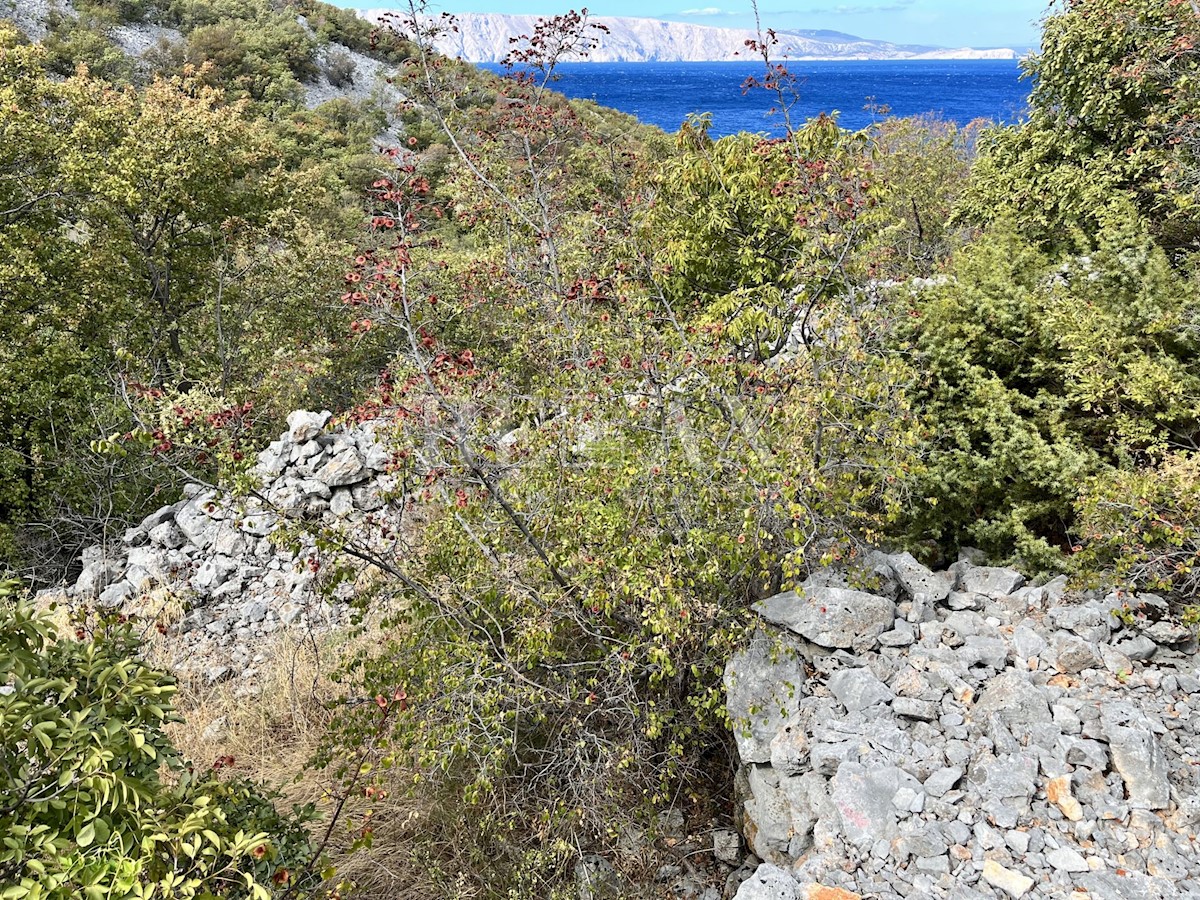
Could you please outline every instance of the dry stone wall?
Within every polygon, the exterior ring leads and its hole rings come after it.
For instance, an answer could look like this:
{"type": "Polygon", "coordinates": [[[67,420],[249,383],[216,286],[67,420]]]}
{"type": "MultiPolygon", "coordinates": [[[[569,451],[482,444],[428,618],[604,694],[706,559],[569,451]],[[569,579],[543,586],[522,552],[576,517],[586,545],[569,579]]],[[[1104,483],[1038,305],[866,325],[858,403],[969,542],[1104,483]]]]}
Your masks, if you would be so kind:
{"type": "Polygon", "coordinates": [[[369,422],[329,430],[330,412],[295,411],[288,418],[288,430],[259,454],[253,471],[262,484],[256,496],[239,497],[197,484],[188,486],[181,501],[162,508],[125,533],[122,545],[114,550],[96,546],[84,552],[82,573],[67,592],[71,600],[171,620],[176,671],[215,682],[238,676],[252,691],[257,665],[263,661],[264,638],[282,629],[325,629],[345,620],[351,584],[343,584],[329,597],[320,586],[331,559],[318,550],[317,530],[366,543],[365,549],[388,555],[399,521],[395,478],[388,473],[390,455],[379,439],[380,422],[369,422]]]}
{"type": "Polygon", "coordinates": [[[1194,633],[1172,621],[1165,602],[1154,595],[1071,594],[1062,578],[1032,587],[1015,571],[960,562],[946,572],[930,572],[909,555],[875,555],[871,560],[878,589],[854,591],[835,574],[822,573],[797,590],[758,603],[762,628],[747,648],[728,663],[725,679],[741,764],[738,780],[740,823],[755,870],[744,869],[737,899],[1060,898],[1064,900],[1200,897],[1200,675],[1194,633]]]}

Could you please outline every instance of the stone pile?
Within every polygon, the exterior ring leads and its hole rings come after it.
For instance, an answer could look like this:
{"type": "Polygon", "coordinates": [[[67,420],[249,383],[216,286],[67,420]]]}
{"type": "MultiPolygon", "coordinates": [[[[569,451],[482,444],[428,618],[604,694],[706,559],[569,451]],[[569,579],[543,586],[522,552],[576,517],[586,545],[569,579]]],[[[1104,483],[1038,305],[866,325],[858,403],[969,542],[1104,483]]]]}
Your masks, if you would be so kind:
{"type": "Polygon", "coordinates": [[[764,625],[748,647],[728,663],[725,682],[742,766],[738,776],[740,826],[751,854],[736,900],[892,900],[896,898],[1061,898],[1065,900],[1200,897],[1200,672],[1194,633],[1172,621],[1165,602],[1154,595],[1068,594],[1065,579],[1028,587],[1018,572],[960,561],[945,572],[930,572],[908,554],[872,557],[874,589],[857,591],[835,575],[822,573],[795,591],[756,604],[764,625]]]}
{"type": "Polygon", "coordinates": [[[162,508],[125,533],[121,548],[92,547],[83,555],[83,570],[67,593],[72,600],[172,621],[169,628],[182,638],[169,641],[175,652],[174,670],[216,682],[238,675],[250,686],[264,657],[261,646],[264,637],[286,627],[324,629],[345,619],[350,583],[343,583],[328,597],[319,588],[330,559],[317,550],[316,532],[345,535],[348,540],[373,542],[364,548],[386,555],[399,525],[399,510],[393,499],[397,481],[388,472],[390,455],[378,438],[379,422],[369,422],[328,431],[330,412],[295,411],[288,418],[288,431],[259,455],[253,471],[262,486],[250,496],[238,497],[199,485],[188,485],[181,501],[162,508]]]}

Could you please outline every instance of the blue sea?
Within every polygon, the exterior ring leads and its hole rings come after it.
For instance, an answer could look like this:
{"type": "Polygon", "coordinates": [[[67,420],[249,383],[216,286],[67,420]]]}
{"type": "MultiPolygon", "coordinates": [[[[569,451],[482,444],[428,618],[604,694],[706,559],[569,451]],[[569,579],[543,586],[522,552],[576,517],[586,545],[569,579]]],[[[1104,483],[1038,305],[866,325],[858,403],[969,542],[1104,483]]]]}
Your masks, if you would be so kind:
{"type": "MultiPolygon", "coordinates": [[[[793,108],[793,121],[837,110],[842,127],[859,130],[884,116],[878,109],[886,107],[890,115],[905,116],[929,113],[963,124],[978,118],[1012,123],[1022,118],[1031,84],[1021,78],[1016,61],[832,61],[791,63],[789,67],[799,78],[799,103],[793,108]]],[[[762,75],[762,63],[740,62],[710,63],[574,63],[561,65],[555,89],[575,98],[591,99],[674,133],[690,113],[711,113],[714,136],[744,131],[780,132],[780,117],[769,114],[776,97],[758,88],[745,95],[741,87],[748,75],[762,75]]]]}

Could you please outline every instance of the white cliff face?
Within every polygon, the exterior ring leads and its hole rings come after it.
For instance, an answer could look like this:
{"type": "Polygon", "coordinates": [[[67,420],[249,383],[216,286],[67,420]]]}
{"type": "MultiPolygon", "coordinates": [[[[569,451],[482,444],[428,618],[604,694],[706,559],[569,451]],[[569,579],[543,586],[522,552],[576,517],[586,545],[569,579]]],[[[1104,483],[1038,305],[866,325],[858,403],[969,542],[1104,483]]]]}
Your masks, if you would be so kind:
{"type": "MultiPolygon", "coordinates": [[[[754,30],[722,28],[644,18],[618,17],[596,17],[589,21],[607,27],[607,33],[596,31],[600,44],[586,59],[592,62],[636,62],[733,61],[756,58],[745,43],[758,38],[754,30]]],[[[776,56],[797,60],[939,59],[1016,59],[1013,50],[953,50],[923,46],[900,45],[832,32],[779,31],[776,56]]],[[[537,16],[467,13],[456,16],[456,30],[445,33],[437,43],[438,51],[473,62],[500,62],[512,47],[510,37],[531,34],[537,26],[537,16]]],[[[376,20],[385,10],[363,10],[362,16],[376,20]]]]}

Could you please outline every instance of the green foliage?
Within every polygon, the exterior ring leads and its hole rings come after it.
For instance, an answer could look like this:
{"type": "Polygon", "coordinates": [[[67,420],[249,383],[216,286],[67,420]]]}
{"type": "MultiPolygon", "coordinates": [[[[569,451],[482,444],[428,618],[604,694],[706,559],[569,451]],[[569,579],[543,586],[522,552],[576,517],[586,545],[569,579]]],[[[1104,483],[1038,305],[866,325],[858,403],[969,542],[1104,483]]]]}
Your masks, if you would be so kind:
{"type": "Polygon", "coordinates": [[[728,329],[728,339],[757,361],[777,354],[812,322],[812,312],[843,295],[859,261],[856,254],[871,226],[866,135],[845,135],[832,119],[816,119],[784,141],[773,141],[746,133],[711,141],[704,120],[694,120],[680,132],[681,152],[667,162],[646,227],[646,239],[662,249],[654,255],[667,301],[687,319],[728,329]]]}
{"type": "Polygon", "coordinates": [[[1025,70],[1033,81],[1029,122],[988,132],[980,142],[980,159],[974,171],[974,188],[963,208],[969,217],[983,222],[1015,215],[1032,236],[1060,247],[1075,223],[1093,231],[1099,224],[1095,215],[1117,198],[1127,201],[1153,224],[1156,240],[1166,248],[1193,247],[1200,234],[1197,206],[1200,169],[1197,117],[1200,113],[1200,54],[1200,17],[1191,3],[1160,0],[1075,0],[1058,9],[1045,20],[1041,52],[1029,60],[1025,70]]]}
{"type": "Polygon", "coordinates": [[[49,618],[21,600],[0,596],[0,859],[0,876],[5,898],[51,900],[84,897],[268,898],[275,887],[301,876],[311,884],[312,849],[302,827],[308,813],[280,816],[267,796],[242,781],[220,781],[200,775],[176,755],[163,729],[173,718],[174,681],[140,663],[131,627],[102,622],[90,636],[82,626],[74,640],[60,638],[49,618]]]}
{"type": "MultiPolygon", "coordinates": [[[[1168,453],[1158,464],[1130,470],[1107,472],[1088,481],[1080,494],[1077,531],[1081,542],[1079,560],[1089,571],[1111,572],[1118,581],[1134,588],[1167,591],[1191,601],[1200,585],[1200,460],[1194,453],[1168,453]]],[[[1198,608],[1192,603],[1185,616],[1196,624],[1198,608]]]]}
{"type": "MultiPolygon", "coordinates": [[[[440,186],[430,186],[417,165],[404,164],[374,184],[376,241],[347,274],[348,299],[397,352],[364,415],[389,414],[397,491],[412,518],[380,564],[396,597],[385,646],[354,659],[346,678],[396,714],[383,730],[376,707],[347,707],[335,728],[323,763],[347,760],[349,749],[381,743],[380,756],[422,772],[415,788],[445,815],[433,840],[460,853],[446,867],[471,873],[483,891],[504,896],[518,873],[557,885],[571,856],[554,848],[610,843],[619,828],[684,793],[701,802],[722,784],[729,738],[719,683],[724,661],[743,633],[748,599],[800,579],[819,559],[849,558],[899,511],[914,438],[913,420],[903,392],[914,375],[882,338],[892,327],[889,311],[850,279],[866,138],[843,135],[826,119],[784,145],[746,136],[714,142],[693,131],[674,154],[644,148],[602,118],[545,96],[535,82],[504,86],[496,103],[481,107],[453,92],[457,71],[426,71],[449,92],[432,95],[454,151],[440,186]],[[474,839],[462,845],[441,838],[470,824],[474,839]],[[743,243],[725,233],[735,220],[743,243]]],[[[374,537],[325,534],[326,547],[370,545],[374,537]]]]}
{"type": "Polygon", "coordinates": [[[143,402],[152,392],[216,394],[226,406],[254,402],[268,430],[320,391],[320,406],[351,395],[369,361],[353,348],[333,353],[344,339],[345,317],[331,298],[350,246],[340,239],[357,219],[357,189],[368,180],[360,157],[379,121],[358,108],[335,105],[270,124],[200,79],[158,79],[139,90],[80,74],[61,81],[48,78],[46,50],[19,44],[8,30],[0,34],[0,257],[0,321],[8,339],[0,349],[0,372],[8,389],[0,400],[0,420],[10,438],[0,449],[0,543],[9,565],[45,565],[38,575],[54,576],[56,565],[142,509],[155,489],[170,489],[175,477],[135,455],[98,457],[88,449],[99,436],[137,431],[136,415],[158,418],[143,402]]]}
{"type": "Polygon", "coordinates": [[[872,172],[872,196],[879,208],[874,215],[880,224],[874,234],[866,236],[869,274],[877,278],[903,279],[931,275],[971,236],[968,230],[953,221],[953,215],[968,186],[974,155],[974,145],[983,123],[976,122],[963,127],[931,117],[886,119],[871,128],[872,172]]]}
{"type": "Polygon", "coordinates": [[[1081,482],[1105,468],[1135,464],[1174,445],[1189,445],[1195,438],[1200,410],[1200,370],[1191,323],[1197,314],[1195,283],[1178,273],[1133,217],[1114,210],[1091,253],[1055,266],[1010,228],[998,227],[957,255],[946,283],[915,295],[909,337],[927,377],[917,398],[930,428],[929,465],[921,491],[935,504],[913,512],[913,534],[941,540],[948,548],[968,540],[1001,557],[1016,552],[1032,567],[1059,565],[1058,552],[1068,547],[1073,503],[1081,482]]]}

